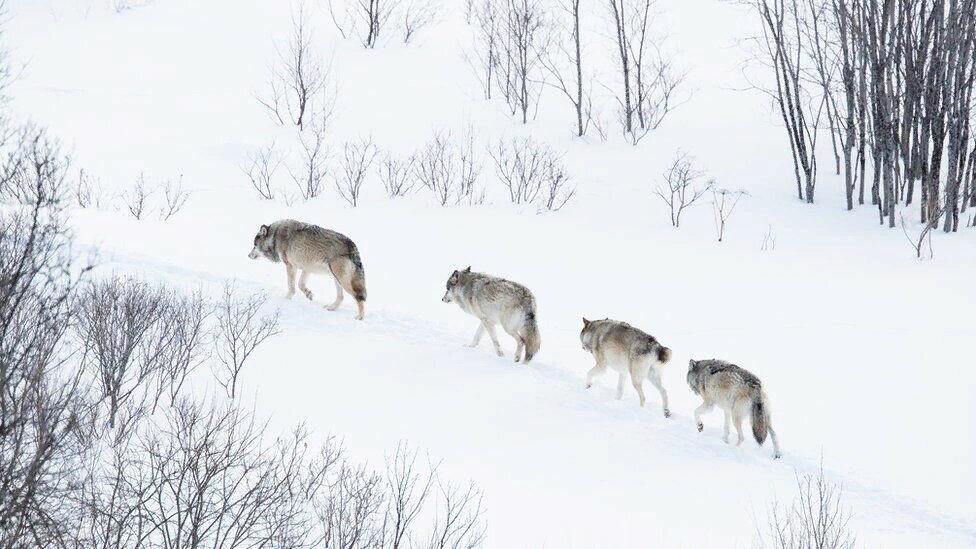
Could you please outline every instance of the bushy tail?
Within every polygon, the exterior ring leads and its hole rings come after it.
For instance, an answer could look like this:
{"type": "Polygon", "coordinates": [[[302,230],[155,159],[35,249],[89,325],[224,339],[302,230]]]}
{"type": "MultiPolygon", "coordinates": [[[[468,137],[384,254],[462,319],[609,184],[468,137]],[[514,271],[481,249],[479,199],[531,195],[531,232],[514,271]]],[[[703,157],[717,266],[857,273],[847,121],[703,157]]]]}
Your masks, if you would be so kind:
{"type": "Polygon", "coordinates": [[[659,362],[663,364],[668,362],[672,356],[672,352],[670,348],[662,346],[657,347],[657,357],[659,362]]]}
{"type": "Polygon", "coordinates": [[[767,413],[763,395],[761,390],[755,390],[752,394],[752,428],[755,439],[758,444],[762,445],[766,439],[768,431],[767,418],[767,413]]]}
{"type": "Polygon", "coordinates": [[[521,335],[525,348],[525,363],[530,362],[533,357],[538,351],[541,345],[541,338],[538,329],[538,327],[534,312],[531,312],[526,318],[522,326],[521,335]]]}

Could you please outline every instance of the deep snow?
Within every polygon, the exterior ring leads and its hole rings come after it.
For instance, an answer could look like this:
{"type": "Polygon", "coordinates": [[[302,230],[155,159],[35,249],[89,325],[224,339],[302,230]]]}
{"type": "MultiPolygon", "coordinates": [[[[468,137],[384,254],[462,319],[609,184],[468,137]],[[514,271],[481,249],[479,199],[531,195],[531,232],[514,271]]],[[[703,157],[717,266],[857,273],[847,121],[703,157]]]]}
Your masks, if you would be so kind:
{"type": "Polygon", "coordinates": [[[168,222],[132,220],[120,211],[77,210],[72,219],[81,247],[98,247],[101,272],[128,272],[213,293],[227,280],[270,293],[282,311],[284,335],[268,342],[243,374],[244,393],[281,428],[304,420],[315,432],[341,435],[352,453],[376,462],[402,438],[430,453],[452,479],[472,479],[485,490],[490,547],[747,547],[773,499],[790,501],[794,474],[814,471],[821,459],[831,479],[843,485],[862,547],[972,547],[976,542],[976,436],[972,342],[974,232],[935,236],[935,260],[916,262],[900,231],[879,228],[869,207],[845,213],[840,180],[825,174],[814,206],[798,203],[792,195],[792,170],[768,104],[755,92],[739,91],[749,15],[724,2],[661,2],[676,49],[689,67],[693,98],[639,146],[573,140],[565,107],[555,96],[526,129],[510,119],[499,105],[481,100],[476,80],[463,58],[467,30],[452,10],[414,46],[363,51],[352,43],[338,43],[322,12],[316,36],[340,81],[334,143],[371,134],[382,147],[405,153],[419,147],[434,129],[475,126],[481,146],[503,135],[530,134],[564,151],[579,194],[561,213],[541,215],[505,204],[486,165],[490,205],[440,209],[421,196],[390,202],[373,180],[364,206],[348,209],[331,190],[313,202],[291,205],[258,201],[238,168],[250,150],[276,139],[286,144],[295,130],[274,126],[253,98],[265,85],[274,39],[284,37],[289,21],[288,3],[269,0],[163,0],[117,15],[97,0],[13,0],[4,39],[27,68],[11,91],[13,109],[47,126],[67,144],[78,165],[100,178],[107,194],[128,186],[141,171],[154,180],[181,176],[193,193],[186,209],[168,222]],[[284,268],[246,259],[255,228],[280,217],[299,218],[339,230],[356,240],[365,261],[369,297],[366,321],[356,323],[351,299],[335,314],[321,308],[332,299],[332,282],[313,277],[316,303],[284,300],[284,268]],[[498,360],[487,345],[467,350],[475,320],[438,300],[451,269],[467,266],[523,282],[537,295],[543,346],[531,366],[511,364],[512,342],[500,336],[508,357],[498,360]],[[689,357],[731,359],[760,376],[767,388],[785,456],[779,462],[749,440],[738,450],[721,443],[721,413],[711,412],[701,435],[690,417],[698,403],[683,380],[689,357]],[[643,411],[629,386],[623,402],[613,400],[614,377],[608,374],[587,392],[582,378],[593,362],[577,342],[583,316],[620,318],[646,330],[675,351],[664,375],[674,417],[664,420],[652,388],[643,411]],[[678,148],[693,154],[723,185],[750,191],[732,218],[726,242],[715,242],[708,204],[691,209],[678,232],[670,227],[664,205],[649,192],[665,163],[678,148]],[[759,251],[769,227],[776,236],[775,251],[759,251]]]}

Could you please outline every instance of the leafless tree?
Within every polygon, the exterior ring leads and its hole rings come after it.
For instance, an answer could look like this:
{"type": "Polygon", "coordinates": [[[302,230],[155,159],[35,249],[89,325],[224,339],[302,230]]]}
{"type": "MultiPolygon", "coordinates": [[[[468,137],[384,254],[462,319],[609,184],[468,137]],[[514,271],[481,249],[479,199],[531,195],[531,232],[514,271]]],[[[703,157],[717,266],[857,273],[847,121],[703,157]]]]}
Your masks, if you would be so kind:
{"type": "Polygon", "coordinates": [[[489,152],[495,166],[497,176],[508,190],[511,202],[515,204],[534,203],[548,210],[555,210],[560,208],[572,197],[573,191],[567,187],[569,179],[562,164],[562,157],[547,146],[528,138],[515,138],[508,141],[501,140],[489,152]]]}
{"type": "Polygon", "coordinates": [[[148,210],[150,197],[152,196],[152,188],[147,184],[144,173],[140,173],[139,177],[131,187],[123,192],[121,196],[128,212],[137,220],[141,220],[148,210]]]}
{"type": "Polygon", "coordinates": [[[497,81],[501,77],[497,74],[502,65],[502,24],[504,13],[502,6],[505,0],[472,0],[475,27],[474,48],[473,52],[467,55],[469,62],[475,70],[483,89],[485,98],[491,100],[493,90],[497,87],[504,89],[506,85],[497,81]]]}
{"type": "Polygon", "coordinates": [[[576,124],[576,135],[582,137],[586,132],[592,120],[593,107],[590,87],[584,82],[580,22],[580,0],[561,0],[558,6],[568,21],[558,20],[553,29],[556,34],[550,41],[550,46],[544,50],[541,62],[548,76],[546,83],[559,91],[569,100],[575,112],[576,124]]]}
{"type": "Polygon", "coordinates": [[[269,338],[279,334],[279,315],[277,311],[269,315],[261,314],[267,302],[267,296],[260,294],[239,297],[236,289],[231,285],[225,285],[222,297],[216,306],[215,351],[219,364],[214,364],[214,374],[218,382],[232,399],[236,396],[240,373],[248,359],[257,347],[269,338]]]}
{"type": "Polygon", "coordinates": [[[334,107],[335,95],[333,88],[331,66],[324,63],[316,50],[304,3],[300,3],[297,10],[292,17],[292,31],[287,43],[277,51],[277,57],[272,65],[267,96],[257,98],[279,124],[293,123],[303,130],[310,117],[330,116],[334,107]]]}
{"type": "Polygon", "coordinates": [[[388,457],[385,478],[390,496],[388,500],[386,513],[389,531],[388,540],[389,546],[395,549],[408,546],[412,525],[426,504],[436,477],[436,467],[430,466],[424,469],[417,463],[419,452],[410,450],[402,441],[392,456],[388,457]]]}
{"type": "Polygon", "coordinates": [[[711,187],[713,211],[716,231],[719,243],[723,240],[727,221],[733,212],[739,200],[744,196],[748,196],[747,192],[742,190],[732,191],[727,189],[717,188],[712,183],[711,187]]]}
{"type": "Polygon", "coordinates": [[[934,256],[931,231],[937,227],[938,220],[944,212],[945,208],[944,206],[937,216],[933,216],[929,222],[925,223],[917,236],[912,236],[909,232],[903,215],[900,216],[900,225],[905,236],[911,245],[918,259],[923,259],[922,255],[927,243],[928,251],[928,259],[932,259],[934,256]]]}
{"type": "Polygon", "coordinates": [[[403,158],[396,157],[388,153],[377,164],[379,178],[383,185],[388,197],[393,198],[401,197],[407,195],[414,188],[414,181],[412,181],[415,158],[411,156],[403,158]]]}
{"type": "Polygon", "coordinates": [[[300,159],[301,163],[295,170],[289,169],[290,175],[302,199],[306,201],[318,197],[324,189],[325,180],[328,174],[326,165],[329,155],[329,151],[326,145],[326,128],[324,124],[314,123],[307,126],[308,131],[301,132],[299,136],[301,151],[300,159]]]}
{"type": "Polygon", "coordinates": [[[441,503],[438,516],[435,520],[433,531],[426,545],[427,549],[458,549],[476,547],[482,543],[485,535],[485,527],[481,517],[483,513],[482,496],[480,491],[473,483],[463,487],[447,484],[439,483],[438,487],[440,494],[441,503]]]}
{"type": "MultiPolygon", "coordinates": [[[[56,546],[71,533],[79,510],[69,497],[78,478],[77,462],[88,450],[92,407],[85,378],[73,364],[76,357],[68,334],[79,267],[72,262],[71,239],[60,213],[66,203],[65,195],[49,194],[48,171],[35,172],[33,196],[43,198],[26,209],[0,211],[0,385],[0,546],[5,549],[56,546]]],[[[8,197],[10,178],[10,164],[0,167],[0,193],[8,197]]]]}
{"type": "Polygon", "coordinates": [[[163,186],[164,204],[160,211],[160,219],[166,221],[176,214],[184,207],[190,196],[190,192],[182,188],[182,174],[175,184],[168,179],[163,186]]]}
{"type": "Polygon", "coordinates": [[[788,509],[782,509],[775,505],[771,508],[765,529],[759,528],[759,547],[774,549],[852,549],[855,545],[856,537],[850,526],[851,513],[843,503],[843,493],[841,488],[827,480],[821,467],[817,474],[796,474],[797,495],[788,509]]]}
{"type": "Polygon", "coordinates": [[[496,78],[496,83],[501,86],[501,90],[513,115],[518,114],[521,118],[523,124],[528,122],[530,112],[536,108],[544,80],[543,53],[547,47],[545,43],[547,37],[545,14],[541,0],[504,0],[504,16],[498,29],[501,33],[498,43],[500,47],[498,60],[501,78],[496,78]]]}
{"type": "Polygon", "coordinates": [[[283,155],[277,151],[276,144],[273,142],[266,147],[259,148],[248,156],[248,163],[241,168],[250,181],[252,186],[262,199],[273,200],[276,195],[276,188],[274,183],[275,175],[284,160],[283,155]]]}
{"type": "Polygon", "coordinates": [[[703,184],[698,183],[705,174],[701,170],[695,167],[693,158],[683,152],[679,151],[666,171],[662,174],[663,184],[656,187],[653,193],[661,198],[670,209],[670,220],[674,227],[680,227],[680,216],[684,209],[692,206],[711,189],[713,182],[709,181],[703,184]]]}
{"type": "Polygon", "coordinates": [[[620,88],[616,95],[620,111],[620,121],[625,134],[634,146],[651,131],[659,127],[669,113],[681,103],[676,95],[684,80],[686,75],[676,67],[674,59],[663,51],[651,28],[654,0],[606,0],[620,69],[620,88]]]}
{"type": "Polygon", "coordinates": [[[74,330],[85,350],[85,367],[97,381],[102,400],[108,404],[108,426],[114,429],[119,411],[127,405],[137,408],[156,405],[163,391],[160,387],[164,383],[177,390],[182,384],[199,346],[201,325],[189,326],[194,323],[193,313],[183,316],[175,311],[181,304],[176,297],[165,290],[131,278],[113,278],[94,282],[82,290],[76,304],[78,317],[74,330]],[[182,318],[188,326],[176,327],[173,323],[182,318]],[[171,373],[180,379],[174,380],[167,378],[171,373]]]}
{"type": "Polygon", "coordinates": [[[337,192],[350,206],[354,207],[358,205],[362,186],[379,152],[371,137],[354,142],[346,142],[343,147],[343,151],[340,161],[339,172],[335,177],[335,184],[337,192]]]}

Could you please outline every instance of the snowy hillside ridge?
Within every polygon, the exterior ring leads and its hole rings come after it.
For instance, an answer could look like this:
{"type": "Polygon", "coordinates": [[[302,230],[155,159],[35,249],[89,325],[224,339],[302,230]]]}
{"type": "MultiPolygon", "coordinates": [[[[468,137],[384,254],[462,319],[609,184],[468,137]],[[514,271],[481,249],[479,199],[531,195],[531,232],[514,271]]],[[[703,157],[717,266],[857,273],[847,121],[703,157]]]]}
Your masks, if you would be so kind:
{"type": "MultiPolygon", "coordinates": [[[[57,355],[47,377],[24,375],[15,395],[45,395],[60,414],[29,415],[18,433],[62,433],[35,478],[54,491],[19,507],[0,530],[3,539],[35,545],[55,534],[83,545],[111,537],[119,548],[193,537],[170,512],[181,498],[207,497],[209,517],[232,515],[274,500],[236,532],[274,546],[741,547],[760,545],[759,531],[777,530],[798,493],[825,497],[858,547],[971,547],[976,537],[972,387],[973,231],[968,225],[973,167],[962,101],[930,102],[897,76],[912,73],[905,60],[891,60],[897,71],[878,75],[856,64],[851,81],[870,95],[846,103],[847,73],[836,69],[824,86],[807,16],[781,29],[802,77],[802,120],[783,120],[765,42],[759,3],[657,1],[644,17],[642,0],[382,1],[371,25],[352,2],[7,0],[3,41],[15,78],[6,83],[5,127],[20,129],[4,142],[4,178],[0,253],[13,258],[36,231],[53,251],[37,264],[4,259],[4,272],[21,263],[44,274],[17,288],[30,307],[62,311],[33,339],[25,322],[4,333],[4,348],[31,349],[30,342],[50,340],[57,355]],[[359,321],[354,295],[330,312],[336,285],[327,269],[289,285],[283,264],[247,259],[260,228],[280,219],[296,219],[346,234],[358,248],[367,290],[365,319],[359,321]],[[541,346],[528,364],[514,363],[517,340],[499,329],[500,358],[487,332],[479,347],[468,348],[480,321],[441,300],[451,273],[469,267],[529,288],[541,346]],[[760,378],[783,457],[774,461],[771,443],[724,444],[720,409],[695,419],[701,400],[687,383],[689,362],[716,358],[737,364],[760,378]],[[595,361],[579,337],[584,318],[625,320],[670,350],[670,361],[655,367],[669,403],[646,382],[644,408],[630,382],[618,401],[616,376],[600,376],[583,388],[595,361]],[[217,446],[228,450],[216,482],[168,492],[175,471],[208,467],[200,457],[217,446]],[[92,343],[115,333],[112,322],[143,328],[126,370],[92,343]],[[267,498],[237,498],[224,482],[234,478],[267,498]],[[97,519],[126,515],[135,508],[155,524],[97,519]],[[44,222],[30,230],[31,204],[39,201],[44,222]],[[898,100],[894,111],[849,108],[898,100]],[[139,493],[166,494],[151,506],[139,506],[139,493]],[[789,134],[806,136],[807,149],[790,148],[789,134]],[[883,123],[894,112],[906,116],[895,130],[883,123]],[[872,87],[875,75],[903,88],[872,87]]],[[[879,50],[858,31],[837,42],[838,17],[827,8],[818,13],[831,60],[879,50]]],[[[974,62],[954,36],[915,52],[954,51],[959,76],[934,89],[954,98],[974,62]]],[[[235,546],[226,522],[206,534],[214,546],[235,546]]],[[[912,3],[896,2],[898,20],[918,16],[912,3]]],[[[3,319],[24,319],[28,309],[2,306],[3,319]]],[[[966,13],[947,10],[945,18],[967,29],[966,13]]]]}

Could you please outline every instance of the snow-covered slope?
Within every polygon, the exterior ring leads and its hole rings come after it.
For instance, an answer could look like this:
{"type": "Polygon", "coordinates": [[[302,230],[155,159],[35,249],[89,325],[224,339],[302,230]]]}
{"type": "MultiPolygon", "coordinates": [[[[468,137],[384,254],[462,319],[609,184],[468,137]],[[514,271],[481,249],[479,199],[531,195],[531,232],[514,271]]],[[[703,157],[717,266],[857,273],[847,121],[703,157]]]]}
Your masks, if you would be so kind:
{"type": "Polygon", "coordinates": [[[258,201],[239,169],[248,152],[277,138],[287,142],[294,130],[273,125],[253,97],[263,91],[275,40],[288,32],[288,3],[271,0],[158,0],[146,7],[116,15],[96,0],[15,0],[5,40],[28,68],[12,90],[14,109],[47,126],[69,146],[78,165],[100,178],[107,195],[129,185],[143,171],[149,179],[182,178],[193,193],[185,210],[167,222],[132,219],[122,212],[90,209],[73,212],[78,241],[99,250],[101,272],[133,272],[169,283],[216,293],[226,280],[271,293],[282,310],[284,334],[268,343],[244,373],[244,393],[281,428],[304,420],[315,432],[341,435],[352,453],[377,461],[401,438],[430,452],[450,478],[475,480],[486,492],[490,547],[746,547],[773,500],[790,501],[795,474],[815,471],[822,459],[830,479],[843,485],[863,547],[972,547],[976,542],[976,436],[972,343],[974,233],[935,237],[936,260],[915,262],[901,233],[876,227],[872,211],[843,212],[841,183],[825,176],[818,206],[801,205],[792,196],[792,172],[768,107],[758,94],[738,91],[747,15],[724,2],[662,2],[676,50],[683,55],[696,95],[637,148],[622,143],[572,140],[565,106],[553,96],[534,122],[523,128],[493,103],[483,102],[463,54],[468,31],[452,8],[415,46],[366,51],[338,40],[319,12],[316,39],[341,81],[333,142],[371,135],[382,148],[406,153],[420,146],[433,130],[473,125],[481,146],[502,135],[530,135],[564,151],[579,194],[563,211],[543,216],[505,204],[486,166],[489,205],[440,209],[422,196],[390,202],[372,180],[363,206],[348,209],[333,193],[298,205],[258,201]],[[318,303],[284,300],[284,268],[245,257],[257,226],[286,216],[338,229],[356,240],[363,254],[370,297],[366,321],[356,323],[351,302],[334,314],[320,307],[331,299],[332,281],[312,279],[318,303]],[[466,349],[475,321],[439,299],[450,270],[468,265],[522,282],[537,294],[543,343],[539,357],[528,367],[497,358],[488,348],[466,349]],[[713,411],[699,435],[690,416],[697,402],[683,380],[688,360],[716,357],[735,361],[763,378],[786,456],[779,461],[750,441],[735,449],[720,442],[721,414],[713,411]],[[663,419],[654,390],[641,410],[632,391],[616,402],[609,375],[587,392],[582,377],[592,363],[577,341],[583,316],[621,318],[650,332],[675,351],[664,377],[674,417],[663,419]],[[716,243],[707,204],[691,210],[679,231],[670,228],[663,205],[649,192],[664,165],[678,148],[693,154],[723,185],[750,191],[731,220],[726,242],[716,243]],[[772,230],[776,249],[760,252],[763,235],[772,230]]]}

